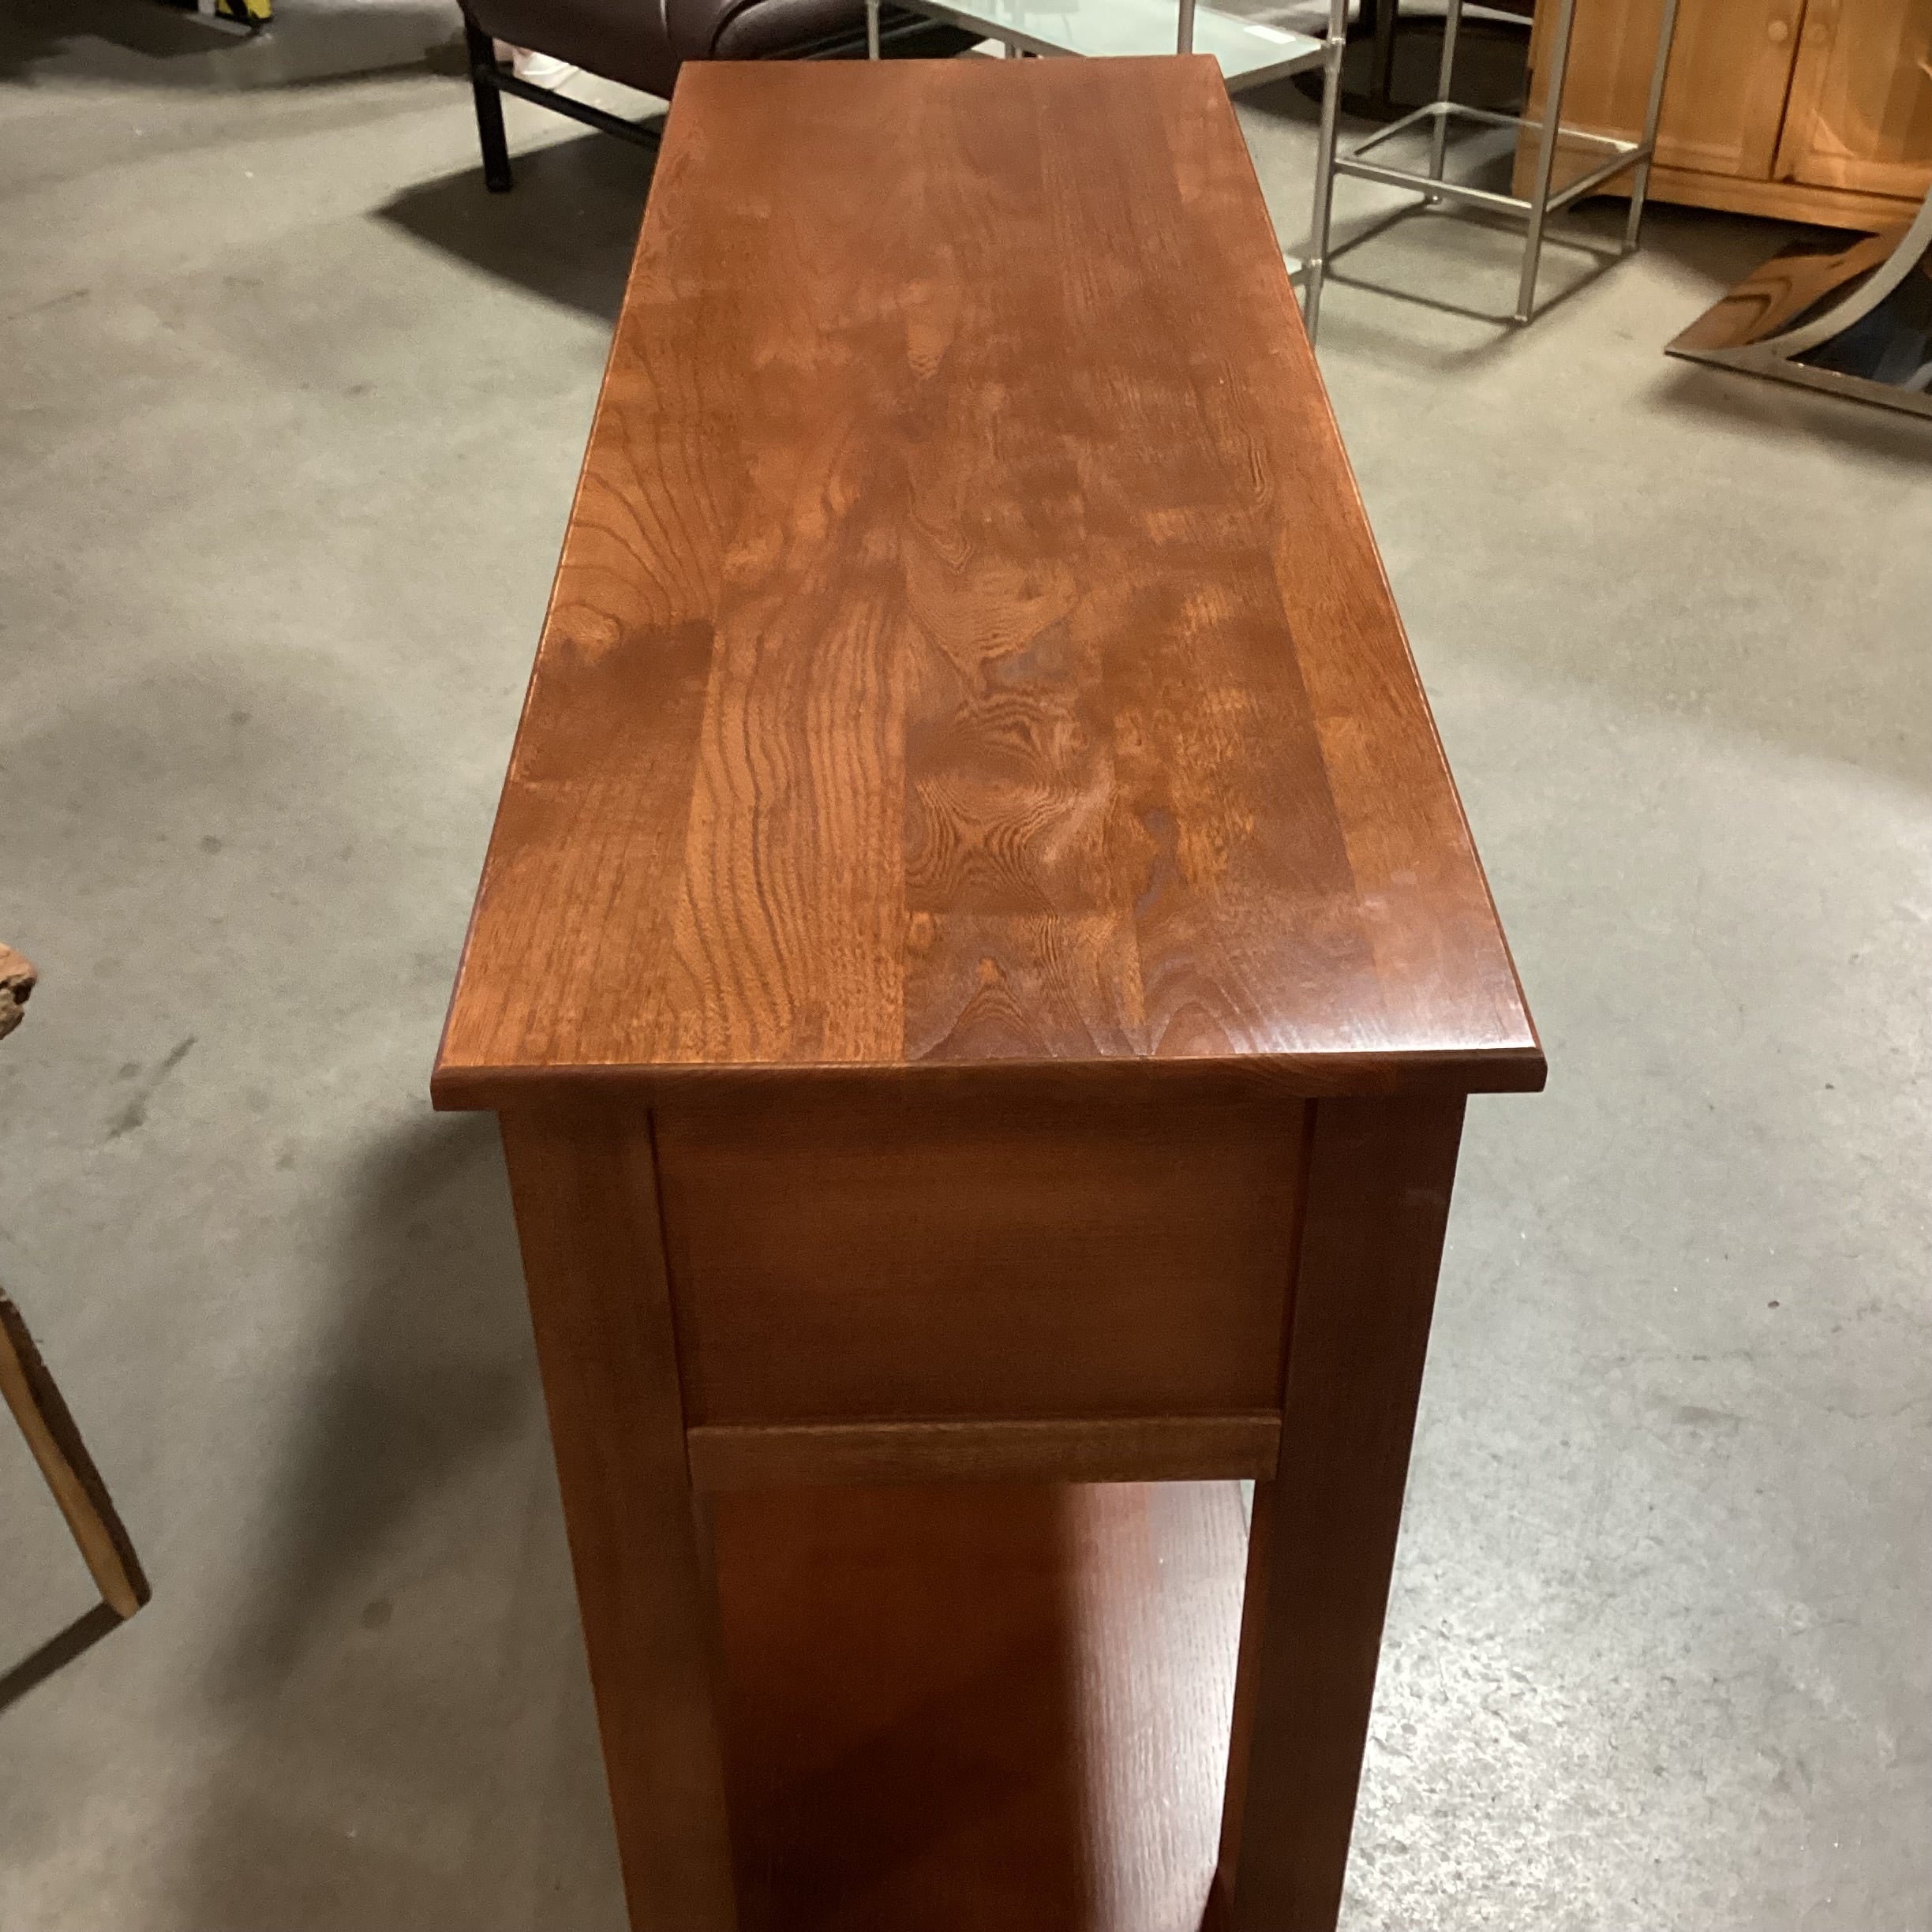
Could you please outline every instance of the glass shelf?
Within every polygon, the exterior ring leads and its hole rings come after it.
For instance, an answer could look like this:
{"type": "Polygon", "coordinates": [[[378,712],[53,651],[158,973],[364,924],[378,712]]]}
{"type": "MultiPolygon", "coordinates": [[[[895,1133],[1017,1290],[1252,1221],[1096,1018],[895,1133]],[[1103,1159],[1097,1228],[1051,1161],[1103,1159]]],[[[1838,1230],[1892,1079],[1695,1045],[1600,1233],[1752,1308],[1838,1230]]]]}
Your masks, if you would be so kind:
{"type": "MultiPolygon", "coordinates": [[[[901,0],[915,10],[1032,53],[1095,57],[1168,54],[1176,52],[1180,13],[1175,0],[901,0]]],[[[1240,20],[1200,6],[1194,17],[1193,51],[1215,58],[1230,92],[1319,65],[1323,54],[1321,41],[1264,24],[1240,20]]]]}

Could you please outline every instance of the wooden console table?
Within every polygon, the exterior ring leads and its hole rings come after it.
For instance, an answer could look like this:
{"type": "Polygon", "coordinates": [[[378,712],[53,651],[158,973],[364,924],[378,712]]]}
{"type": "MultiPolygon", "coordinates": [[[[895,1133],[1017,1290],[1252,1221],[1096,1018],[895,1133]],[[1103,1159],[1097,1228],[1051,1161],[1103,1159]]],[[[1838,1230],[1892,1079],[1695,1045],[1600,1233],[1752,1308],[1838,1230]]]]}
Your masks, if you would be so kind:
{"type": "Polygon", "coordinates": [[[1336,1917],[1464,1098],[1541,1085],[1544,1069],[1237,125],[1211,60],[687,66],[679,84],[433,1082],[437,1104],[500,1114],[632,1918],[641,1932],[754,1926],[1190,1932],[1208,1915],[1249,1932],[1312,1932],[1336,1917]],[[1251,1540],[1234,1477],[1256,1479],[1251,1540]]]}

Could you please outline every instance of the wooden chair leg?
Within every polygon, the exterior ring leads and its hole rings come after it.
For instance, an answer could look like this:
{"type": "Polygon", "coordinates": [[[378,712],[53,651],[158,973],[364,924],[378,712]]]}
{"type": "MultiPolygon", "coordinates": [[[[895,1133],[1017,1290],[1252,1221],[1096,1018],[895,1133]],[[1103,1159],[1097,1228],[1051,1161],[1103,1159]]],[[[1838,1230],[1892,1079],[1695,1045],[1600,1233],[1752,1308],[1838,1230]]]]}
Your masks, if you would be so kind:
{"type": "Polygon", "coordinates": [[[132,1544],[66,1403],[14,1304],[0,1292],[0,1387],[106,1603],[124,1620],[149,1600],[151,1590],[132,1544]]]}
{"type": "Polygon", "coordinates": [[[1236,1932],[1333,1932],[1338,1919],[1463,1107],[1454,1099],[1321,1101],[1316,1104],[1291,1324],[1279,1473],[1256,1488],[1218,1889],[1221,1919],[1236,1932]]]}

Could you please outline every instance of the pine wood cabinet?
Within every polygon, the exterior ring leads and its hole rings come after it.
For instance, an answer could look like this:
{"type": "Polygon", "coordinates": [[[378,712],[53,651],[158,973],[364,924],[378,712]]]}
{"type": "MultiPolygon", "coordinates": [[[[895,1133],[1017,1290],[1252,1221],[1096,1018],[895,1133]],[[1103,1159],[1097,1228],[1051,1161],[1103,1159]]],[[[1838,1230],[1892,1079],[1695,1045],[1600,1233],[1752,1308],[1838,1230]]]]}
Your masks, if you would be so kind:
{"type": "MultiPolygon", "coordinates": [[[[1681,0],[1650,193],[1664,200],[1855,227],[1876,227],[1908,219],[1932,180],[1932,0],[1681,0]]],[[[1641,128],[1663,0],[1579,0],[1563,115],[1567,126],[1634,138],[1641,128]]],[[[1539,6],[1531,44],[1531,114],[1540,114],[1555,7],[1539,6]]],[[[1518,178],[1526,174],[1534,136],[1527,131],[1518,155],[1518,178]]]]}

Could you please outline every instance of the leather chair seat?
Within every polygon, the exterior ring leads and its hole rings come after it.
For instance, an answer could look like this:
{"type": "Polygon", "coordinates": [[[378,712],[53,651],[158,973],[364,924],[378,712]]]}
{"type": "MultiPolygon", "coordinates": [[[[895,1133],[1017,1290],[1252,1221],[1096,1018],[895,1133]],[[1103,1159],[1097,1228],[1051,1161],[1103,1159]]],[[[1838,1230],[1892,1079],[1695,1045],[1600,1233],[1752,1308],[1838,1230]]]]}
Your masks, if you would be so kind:
{"type": "Polygon", "coordinates": [[[586,70],[661,97],[669,97],[679,67],[686,59],[754,59],[782,55],[844,35],[863,34],[864,0],[466,0],[467,10],[477,25],[497,39],[553,56],[586,70]]]}

